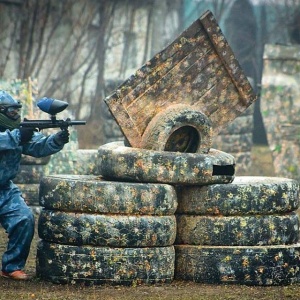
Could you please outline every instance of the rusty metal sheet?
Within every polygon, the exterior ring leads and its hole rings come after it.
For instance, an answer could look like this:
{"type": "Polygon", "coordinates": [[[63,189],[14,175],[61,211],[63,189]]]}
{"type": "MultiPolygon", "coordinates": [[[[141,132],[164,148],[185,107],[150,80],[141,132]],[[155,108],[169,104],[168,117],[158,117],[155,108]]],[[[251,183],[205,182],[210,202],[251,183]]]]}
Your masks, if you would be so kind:
{"type": "Polygon", "coordinates": [[[168,46],[146,63],[122,84],[109,96],[104,100],[131,146],[139,148],[141,144],[141,138],[148,124],[156,114],[166,109],[171,105],[184,103],[193,107],[205,114],[211,121],[215,135],[220,131],[221,127],[232,121],[257,99],[249,82],[211,12],[207,11],[168,46]]]}

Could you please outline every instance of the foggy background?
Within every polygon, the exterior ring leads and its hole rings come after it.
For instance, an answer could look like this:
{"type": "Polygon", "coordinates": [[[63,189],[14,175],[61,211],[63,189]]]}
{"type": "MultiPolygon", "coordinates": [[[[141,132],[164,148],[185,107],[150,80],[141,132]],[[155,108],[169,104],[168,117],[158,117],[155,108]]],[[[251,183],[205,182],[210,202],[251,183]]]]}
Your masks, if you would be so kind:
{"type": "MultiPolygon", "coordinates": [[[[147,61],[164,48],[195,20],[201,16],[208,9],[213,12],[223,32],[247,76],[252,78],[255,91],[259,96],[262,71],[262,61],[264,45],[269,43],[292,44],[300,44],[300,4],[298,0],[156,0],[60,0],[0,0],[0,78],[6,80],[15,79],[36,80],[38,89],[37,98],[46,96],[63,100],[69,102],[69,108],[75,119],[87,120],[87,125],[79,129],[79,142],[81,148],[95,148],[108,141],[107,136],[114,133],[105,132],[105,124],[111,122],[103,105],[103,99],[147,61]]],[[[266,144],[264,128],[262,124],[258,100],[255,104],[253,142],[266,144]]]]}

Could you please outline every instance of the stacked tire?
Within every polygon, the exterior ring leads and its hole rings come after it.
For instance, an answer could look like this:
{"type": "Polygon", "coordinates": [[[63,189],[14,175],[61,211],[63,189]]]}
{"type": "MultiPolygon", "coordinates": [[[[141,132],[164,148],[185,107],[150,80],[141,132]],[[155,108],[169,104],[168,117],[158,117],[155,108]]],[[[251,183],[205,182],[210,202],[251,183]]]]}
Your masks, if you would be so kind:
{"type": "Polygon", "coordinates": [[[227,185],[218,184],[177,188],[178,201],[179,205],[176,213],[177,221],[177,235],[175,245],[176,257],[175,278],[204,283],[234,283],[252,285],[281,285],[299,282],[300,270],[299,218],[297,211],[299,204],[299,185],[297,181],[291,179],[272,177],[260,177],[243,176],[235,178],[233,182],[227,185]]]}
{"type": "Polygon", "coordinates": [[[40,240],[37,249],[36,273],[38,277],[56,283],[74,283],[97,284],[105,283],[116,284],[155,283],[169,283],[174,279],[175,263],[175,251],[174,244],[177,230],[175,213],[177,208],[177,194],[174,185],[212,182],[219,183],[227,183],[233,181],[234,169],[234,158],[230,155],[213,149],[207,154],[175,153],[126,147],[123,142],[112,142],[98,148],[98,171],[103,177],[91,175],[55,175],[43,177],[40,186],[40,205],[44,208],[40,215],[38,229],[40,240]]]}
{"type": "MultiPolygon", "coordinates": [[[[114,142],[101,146],[98,150],[99,173],[105,178],[119,182],[125,181],[137,184],[144,184],[148,185],[155,184],[165,184],[174,188],[179,184],[181,185],[217,183],[228,183],[232,181],[234,177],[234,166],[235,162],[232,156],[224,152],[212,149],[206,154],[192,153],[185,153],[161,151],[157,151],[127,147],[122,142],[114,142]]],[[[176,261],[174,255],[174,271],[176,261]]]]}
{"type": "Polygon", "coordinates": [[[40,239],[37,251],[37,276],[55,283],[122,284],[131,285],[135,283],[168,283],[175,279],[185,280],[203,283],[234,283],[252,285],[281,285],[299,282],[300,268],[299,217],[297,213],[299,206],[299,183],[293,179],[269,177],[234,176],[235,160],[231,154],[210,148],[207,154],[158,151],[124,146],[124,142],[112,142],[98,148],[97,171],[100,176],[92,175],[56,175],[43,177],[40,187],[40,205],[44,207],[39,219],[38,228],[40,239]]]}
{"type": "Polygon", "coordinates": [[[230,183],[234,179],[235,169],[235,160],[233,156],[225,152],[214,149],[210,149],[207,154],[199,153],[189,153],[162,151],[158,151],[124,146],[124,142],[112,142],[99,147],[98,152],[98,173],[107,179],[148,183],[162,183],[174,185],[203,185],[217,183],[230,183]]]}
{"type": "Polygon", "coordinates": [[[40,205],[44,207],[39,217],[38,228],[40,240],[37,247],[36,273],[38,277],[56,283],[69,283],[100,284],[104,283],[130,285],[141,283],[158,283],[171,282],[174,277],[175,250],[173,245],[176,237],[176,224],[175,213],[177,206],[177,198],[175,189],[171,185],[163,184],[150,184],[110,181],[106,181],[98,176],[90,175],[55,175],[43,177],[40,186],[40,205]]]}
{"type": "Polygon", "coordinates": [[[175,278],[179,279],[205,283],[234,283],[252,285],[281,285],[299,282],[300,270],[299,217],[297,213],[299,206],[299,184],[295,180],[283,178],[241,176],[234,178],[234,174],[229,171],[236,164],[232,155],[211,148],[207,154],[191,153],[180,153],[129,148],[121,146],[117,143],[110,143],[99,148],[99,173],[114,180],[121,180],[147,182],[163,182],[173,185],[177,190],[178,208],[176,212],[177,226],[177,231],[175,243],[175,278]]]}

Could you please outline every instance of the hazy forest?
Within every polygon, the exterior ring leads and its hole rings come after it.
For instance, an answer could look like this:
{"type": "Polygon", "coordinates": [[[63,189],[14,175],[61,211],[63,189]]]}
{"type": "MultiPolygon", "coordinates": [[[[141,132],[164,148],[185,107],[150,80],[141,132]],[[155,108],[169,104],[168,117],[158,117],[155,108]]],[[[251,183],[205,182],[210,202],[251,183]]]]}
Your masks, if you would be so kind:
{"type": "Polygon", "coordinates": [[[66,0],[62,1],[50,0],[0,0],[0,42],[1,46],[0,65],[0,77],[5,80],[30,78],[37,80],[38,97],[48,96],[67,101],[75,118],[85,119],[89,122],[81,136],[83,148],[96,147],[105,142],[103,130],[103,100],[118,84],[126,79],[148,60],[165,47],[196,19],[208,9],[213,12],[247,75],[254,79],[256,92],[259,93],[261,75],[263,48],[266,43],[299,43],[300,4],[298,0],[166,0],[100,0],[66,0]]]}

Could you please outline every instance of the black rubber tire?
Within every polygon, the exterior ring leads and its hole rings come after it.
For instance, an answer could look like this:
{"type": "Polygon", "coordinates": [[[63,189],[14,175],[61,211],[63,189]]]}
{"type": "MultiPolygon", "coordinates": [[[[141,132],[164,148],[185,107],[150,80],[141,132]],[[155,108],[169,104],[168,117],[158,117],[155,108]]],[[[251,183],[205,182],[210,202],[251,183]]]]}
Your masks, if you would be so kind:
{"type": "Polygon", "coordinates": [[[175,255],[174,246],[162,247],[138,248],[116,248],[106,247],[78,246],[63,245],[52,243],[48,243],[42,240],[38,242],[37,249],[36,274],[39,278],[55,283],[64,283],[106,284],[104,283],[123,285],[128,285],[144,283],[148,284],[161,283],[171,283],[174,277],[174,269],[175,255]]]}
{"type": "Polygon", "coordinates": [[[176,221],[175,216],[138,216],[89,214],[65,212],[46,210],[42,210],[39,217],[38,224],[38,233],[40,238],[49,242],[79,246],[82,245],[105,246],[114,247],[154,247],[169,246],[174,243],[176,235],[176,221]]]}
{"type": "Polygon", "coordinates": [[[265,286],[280,285],[287,285],[299,282],[300,276],[300,244],[294,244],[292,245],[260,246],[231,246],[221,246],[217,247],[211,246],[203,246],[179,245],[175,246],[176,257],[175,264],[175,279],[188,280],[200,283],[221,284],[232,284],[259,285],[265,286]]]}
{"type": "Polygon", "coordinates": [[[39,198],[40,205],[48,209],[95,213],[127,214],[154,215],[174,215],[177,207],[177,195],[174,187],[166,184],[133,183],[114,181],[104,181],[101,177],[92,175],[50,175],[42,178],[40,183],[39,198]]]}
{"type": "Polygon", "coordinates": [[[177,231],[176,244],[202,245],[221,246],[245,246],[268,245],[276,245],[293,244],[299,242],[299,216],[295,213],[281,215],[266,215],[244,216],[217,216],[177,215],[177,231]]]}
{"type": "Polygon", "coordinates": [[[101,175],[108,179],[113,179],[129,181],[152,183],[152,182],[191,185],[204,185],[216,183],[230,183],[234,178],[235,161],[233,156],[227,153],[211,148],[208,154],[176,153],[177,152],[157,151],[137,148],[125,147],[123,142],[112,142],[99,147],[98,152],[99,156],[98,168],[101,175]]]}
{"type": "Polygon", "coordinates": [[[142,136],[141,148],[158,151],[165,151],[191,153],[207,153],[211,147],[212,143],[212,136],[213,132],[211,122],[208,117],[198,110],[190,106],[182,104],[178,104],[169,107],[166,109],[156,114],[154,118],[148,124],[142,136]]]}
{"type": "Polygon", "coordinates": [[[177,213],[185,214],[206,215],[221,215],[225,216],[234,215],[267,214],[273,214],[290,212],[299,208],[299,182],[295,180],[286,178],[274,177],[246,176],[236,176],[231,184],[218,184],[203,186],[183,186],[177,187],[178,206],[177,213]]]}

